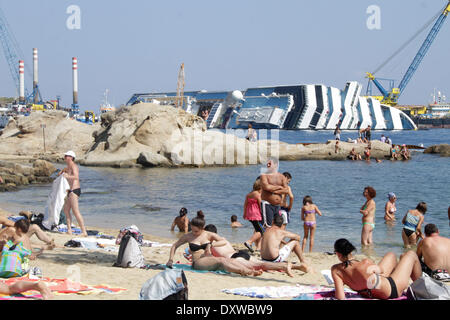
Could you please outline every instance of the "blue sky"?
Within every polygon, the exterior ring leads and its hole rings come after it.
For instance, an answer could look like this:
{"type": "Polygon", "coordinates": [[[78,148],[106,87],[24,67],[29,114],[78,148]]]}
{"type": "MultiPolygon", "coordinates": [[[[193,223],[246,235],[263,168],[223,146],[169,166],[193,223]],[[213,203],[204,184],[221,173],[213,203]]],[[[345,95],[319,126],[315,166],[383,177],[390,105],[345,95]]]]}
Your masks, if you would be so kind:
{"type": "MultiPolygon", "coordinates": [[[[110,89],[110,100],[117,105],[124,103],[136,92],[175,91],[180,63],[185,62],[186,90],[230,90],[269,85],[319,83],[344,89],[346,81],[357,80],[366,86],[365,72],[374,70],[380,64],[446,4],[447,0],[343,0],[281,0],[277,1],[255,0],[230,0],[226,1],[204,0],[179,1],[133,0],[124,1],[86,0],[0,0],[0,4],[19,43],[31,71],[32,47],[39,48],[40,88],[44,99],[49,100],[61,95],[63,106],[72,104],[71,59],[75,55],[79,61],[79,103],[83,110],[97,110],[106,88],[110,89]],[[381,30],[369,30],[365,24],[369,16],[366,12],[368,5],[378,5],[381,10],[381,30]],[[69,5],[78,5],[81,10],[81,30],[69,30],[65,24],[70,15],[65,12],[69,5]]],[[[400,100],[400,104],[421,104],[429,102],[431,93],[435,87],[450,96],[449,66],[450,40],[450,21],[446,21],[436,40],[400,100]]],[[[379,72],[378,76],[400,80],[425,37],[424,33],[392,63],[379,72]]],[[[12,96],[16,92],[3,55],[0,53],[0,96],[12,96]]],[[[27,87],[31,89],[31,78],[26,78],[27,87]]]]}

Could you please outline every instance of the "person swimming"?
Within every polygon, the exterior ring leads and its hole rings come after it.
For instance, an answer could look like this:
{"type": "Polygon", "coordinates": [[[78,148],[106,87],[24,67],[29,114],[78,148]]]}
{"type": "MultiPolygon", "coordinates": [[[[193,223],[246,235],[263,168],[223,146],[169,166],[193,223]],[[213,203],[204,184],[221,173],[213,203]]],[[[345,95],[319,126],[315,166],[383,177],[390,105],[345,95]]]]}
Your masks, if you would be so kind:
{"type": "Polygon", "coordinates": [[[237,221],[237,217],[236,215],[232,215],[230,219],[231,219],[231,227],[234,228],[238,228],[244,226],[239,222],[237,221]]]}
{"type": "Polygon", "coordinates": [[[183,207],[183,208],[180,209],[179,214],[174,220],[171,226],[171,231],[174,231],[175,226],[177,226],[178,227],[180,232],[184,232],[186,233],[192,230],[191,229],[191,228],[189,220],[187,216],[188,211],[187,210],[187,209],[183,207]]]}

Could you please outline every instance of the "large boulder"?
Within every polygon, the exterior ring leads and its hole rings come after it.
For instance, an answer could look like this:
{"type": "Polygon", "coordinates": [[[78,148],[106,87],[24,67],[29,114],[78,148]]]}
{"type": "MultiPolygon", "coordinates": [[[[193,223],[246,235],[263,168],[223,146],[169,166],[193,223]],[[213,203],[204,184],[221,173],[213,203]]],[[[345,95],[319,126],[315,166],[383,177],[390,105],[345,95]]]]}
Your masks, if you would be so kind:
{"type": "Polygon", "coordinates": [[[56,170],[55,166],[51,163],[47,161],[43,160],[36,160],[33,164],[33,171],[34,175],[39,177],[40,176],[48,177],[53,174],[56,170]]]}
{"type": "Polygon", "coordinates": [[[13,162],[4,161],[0,161],[0,176],[3,180],[3,182],[0,186],[0,192],[15,190],[19,186],[37,183],[48,183],[52,181],[51,175],[56,171],[55,167],[49,162],[42,160],[37,160],[32,163],[32,166],[13,162]]]}
{"type": "MultiPolygon", "coordinates": [[[[251,142],[232,134],[227,134],[219,130],[206,130],[206,125],[203,119],[171,106],[141,103],[133,106],[120,108],[119,110],[102,115],[102,128],[93,133],[94,141],[83,159],[79,160],[81,164],[93,166],[105,166],[120,167],[136,165],[149,167],[162,166],[176,167],[181,166],[222,166],[256,164],[264,162],[267,158],[272,156],[284,160],[303,160],[322,159],[345,160],[352,148],[362,154],[367,144],[358,144],[341,142],[338,151],[335,147],[336,141],[330,141],[326,143],[305,145],[301,144],[292,145],[274,140],[260,140],[256,142],[251,142]]],[[[379,141],[372,141],[372,158],[390,158],[390,146],[379,141]]]]}
{"type": "Polygon", "coordinates": [[[442,144],[438,145],[434,145],[429,147],[424,150],[424,153],[435,154],[439,154],[442,156],[446,157],[450,157],[450,145],[448,144],[442,144]]]}
{"type": "Polygon", "coordinates": [[[31,159],[44,156],[44,150],[46,155],[52,154],[54,159],[59,158],[68,150],[73,150],[78,154],[84,154],[88,149],[94,140],[92,133],[100,128],[100,124],[90,125],[68,118],[67,112],[55,110],[33,112],[28,116],[17,116],[9,121],[8,125],[4,129],[0,138],[0,154],[5,155],[18,155],[25,156],[31,159]],[[44,148],[44,136],[45,138],[45,151],[44,148]]]}

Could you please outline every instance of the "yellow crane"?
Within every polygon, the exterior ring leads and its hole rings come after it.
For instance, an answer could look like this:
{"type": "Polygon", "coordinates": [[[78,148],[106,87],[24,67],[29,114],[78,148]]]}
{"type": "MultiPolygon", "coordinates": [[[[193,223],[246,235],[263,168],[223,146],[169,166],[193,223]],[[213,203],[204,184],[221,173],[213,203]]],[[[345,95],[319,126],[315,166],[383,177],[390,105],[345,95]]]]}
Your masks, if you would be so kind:
{"type": "Polygon", "coordinates": [[[177,88],[176,101],[176,107],[179,108],[183,106],[184,92],[185,84],[185,80],[184,63],[182,63],[179,71],[178,78],[177,88]]]}

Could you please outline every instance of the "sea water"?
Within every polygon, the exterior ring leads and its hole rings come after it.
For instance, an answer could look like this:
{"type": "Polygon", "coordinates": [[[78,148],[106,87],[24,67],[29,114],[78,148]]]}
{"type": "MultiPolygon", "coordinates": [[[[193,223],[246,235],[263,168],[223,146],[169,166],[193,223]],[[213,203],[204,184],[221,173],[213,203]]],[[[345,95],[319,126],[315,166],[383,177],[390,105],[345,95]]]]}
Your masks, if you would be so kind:
{"type": "MultiPolygon", "coordinates": [[[[343,237],[349,239],[361,253],[360,239],[362,227],[360,209],[364,203],[363,188],[370,185],[377,190],[375,228],[373,238],[375,244],[372,253],[380,256],[391,250],[398,254],[402,252],[401,221],[407,210],[414,209],[421,200],[429,204],[424,223],[435,223],[440,230],[441,235],[449,237],[450,231],[447,210],[450,205],[450,158],[424,154],[420,151],[412,151],[412,161],[393,161],[385,160],[381,163],[358,161],[280,161],[280,172],[289,171],[293,177],[290,185],[295,197],[288,230],[303,236],[303,225],[299,219],[303,196],[310,195],[324,215],[318,218],[314,251],[333,251],[334,240],[343,237]],[[389,191],[397,195],[397,222],[392,225],[384,223],[384,208],[389,191]]],[[[253,183],[262,170],[261,164],[226,168],[171,168],[123,169],[80,167],[81,188],[80,209],[87,225],[117,229],[133,224],[137,225],[143,232],[173,239],[180,237],[180,232],[170,232],[170,225],[182,206],[187,208],[189,218],[193,218],[199,209],[205,213],[207,224],[215,224],[220,234],[233,243],[240,243],[249,238],[253,232],[251,224],[243,220],[243,206],[246,194],[252,190],[253,183]],[[235,229],[230,228],[230,216],[236,214],[245,227],[235,229]]],[[[23,187],[19,191],[0,194],[0,205],[9,211],[30,210],[44,212],[51,184],[23,187]]],[[[435,144],[450,143],[450,129],[433,129],[416,131],[373,131],[371,139],[379,139],[382,134],[389,136],[394,143],[430,146],[435,144]]],[[[280,131],[280,140],[291,143],[310,142],[325,142],[333,137],[332,131],[280,131]]],[[[341,140],[357,137],[357,131],[342,131],[341,140]]]]}

